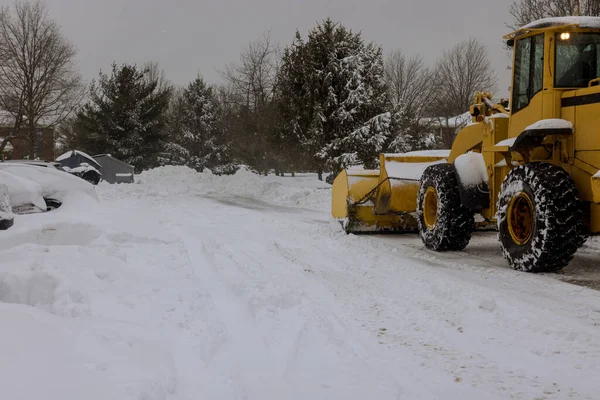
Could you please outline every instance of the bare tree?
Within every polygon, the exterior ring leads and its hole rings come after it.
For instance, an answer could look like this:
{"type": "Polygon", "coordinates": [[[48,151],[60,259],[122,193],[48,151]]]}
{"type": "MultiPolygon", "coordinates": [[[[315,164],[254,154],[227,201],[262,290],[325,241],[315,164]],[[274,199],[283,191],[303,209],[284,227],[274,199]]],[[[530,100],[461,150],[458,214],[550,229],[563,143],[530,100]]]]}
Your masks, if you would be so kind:
{"type": "Polygon", "coordinates": [[[430,106],[433,96],[435,87],[433,83],[433,72],[425,66],[422,57],[418,55],[408,57],[399,50],[395,50],[385,59],[384,75],[388,92],[388,97],[391,103],[391,108],[394,112],[393,127],[395,138],[390,146],[393,151],[407,151],[423,148],[425,143],[423,139],[427,137],[431,130],[431,120],[424,118],[430,106]]]}
{"type": "Polygon", "coordinates": [[[386,58],[384,71],[386,83],[388,88],[390,99],[394,105],[401,105],[410,111],[410,113],[418,117],[422,116],[427,105],[431,99],[433,86],[432,83],[432,74],[430,70],[425,67],[421,56],[406,57],[400,50],[396,50],[386,58]]]}
{"type": "Polygon", "coordinates": [[[265,106],[273,97],[276,91],[277,79],[277,75],[279,68],[279,51],[278,46],[273,43],[269,33],[266,33],[262,38],[250,43],[245,52],[241,55],[238,63],[233,63],[227,66],[224,71],[220,72],[221,76],[231,85],[232,90],[238,94],[243,106],[249,109],[256,110],[265,106]]]}
{"type": "Polygon", "coordinates": [[[577,15],[596,16],[600,16],[600,0],[520,0],[522,1],[512,3],[510,7],[510,13],[514,20],[509,26],[512,29],[516,29],[533,21],[544,18],[577,15]]]}
{"type": "Polygon", "coordinates": [[[74,60],[76,53],[75,49],[62,34],[58,25],[49,18],[46,6],[40,1],[34,3],[17,1],[12,10],[4,6],[0,12],[0,109],[12,117],[14,124],[14,135],[24,126],[27,130],[27,139],[30,157],[34,158],[36,153],[37,133],[41,129],[54,127],[70,116],[83,97],[84,91],[80,75],[76,70],[74,60]]]}
{"type": "Polygon", "coordinates": [[[156,89],[157,91],[161,91],[171,86],[171,82],[166,78],[166,73],[160,66],[158,62],[153,61],[145,62],[141,69],[145,72],[145,82],[158,82],[156,89]]]}
{"type": "Polygon", "coordinates": [[[430,113],[439,120],[444,132],[443,143],[447,146],[452,144],[454,127],[447,125],[450,118],[463,114],[468,111],[476,91],[493,92],[497,89],[497,75],[493,68],[485,46],[474,38],[464,41],[459,43],[449,50],[445,51],[436,64],[434,74],[435,93],[431,104],[430,113]]]}
{"type": "Polygon", "coordinates": [[[277,88],[277,80],[280,60],[278,46],[273,43],[269,33],[266,33],[262,38],[250,43],[238,62],[228,65],[220,74],[228,84],[227,91],[221,91],[220,96],[221,100],[225,99],[236,107],[239,120],[235,125],[235,132],[230,133],[238,147],[234,151],[235,156],[247,160],[267,175],[271,161],[269,154],[269,137],[274,124],[274,111],[273,102],[277,88]]]}

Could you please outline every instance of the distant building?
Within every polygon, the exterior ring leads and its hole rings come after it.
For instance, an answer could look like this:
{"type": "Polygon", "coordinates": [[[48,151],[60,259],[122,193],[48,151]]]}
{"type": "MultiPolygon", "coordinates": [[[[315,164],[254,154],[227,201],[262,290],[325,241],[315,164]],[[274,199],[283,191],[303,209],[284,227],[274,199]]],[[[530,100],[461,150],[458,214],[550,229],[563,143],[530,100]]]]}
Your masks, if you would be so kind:
{"type": "Polygon", "coordinates": [[[102,169],[102,176],[103,180],[109,183],[134,183],[134,166],[131,165],[108,154],[100,154],[93,156],[95,161],[101,165],[102,169]]]}

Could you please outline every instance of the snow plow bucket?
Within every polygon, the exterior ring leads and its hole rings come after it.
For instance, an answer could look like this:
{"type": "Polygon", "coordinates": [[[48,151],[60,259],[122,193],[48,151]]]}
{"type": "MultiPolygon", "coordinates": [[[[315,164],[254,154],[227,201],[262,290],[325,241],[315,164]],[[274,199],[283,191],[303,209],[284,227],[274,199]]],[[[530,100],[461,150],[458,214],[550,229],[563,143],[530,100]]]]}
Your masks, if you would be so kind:
{"type": "Polygon", "coordinates": [[[416,216],[416,208],[419,180],[424,170],[429,166],[436,163],[445,163],[447,158],[442,156],[416,155],[406,154],[380,154],[380,170],[367,170],[359,168],[349,168],[342,171],[335,179],[332,190],[332,216],[341,223],[346,232],[412,232],[417,231],[418,227],[416,216]]]}

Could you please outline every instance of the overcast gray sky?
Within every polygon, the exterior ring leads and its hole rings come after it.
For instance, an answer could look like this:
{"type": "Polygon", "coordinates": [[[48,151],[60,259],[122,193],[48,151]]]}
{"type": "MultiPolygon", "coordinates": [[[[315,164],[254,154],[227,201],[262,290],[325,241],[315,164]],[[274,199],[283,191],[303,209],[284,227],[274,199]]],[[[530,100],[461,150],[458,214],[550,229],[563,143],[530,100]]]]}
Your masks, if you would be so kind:
{"type": "Polygon", "coordinates": [[[385,54],[398,48],[409,54],[420,53],[428,63],[433,63],[443,50],[471,36],[476,37],[488,47],[491,59],[500,78],[498,96],[508,96],[509,72],[506,68],[510,62],[503,48],[502,36],[509,32],[504,23],[509,21],[508,7],[510,2],[488,1],[484,8],[483,3],[464,0],[404,0],[255,0],[251,1],[235,0],[46,0],[52,17],[62,26],[64,32],[78,48],[78,60],[82,73],[87,81],[96,76],[100,68],[107,71],[112,63],[158,61],[174,84],[185,84],[194,78],[199,71],[209,83],[218,83],[220,78],[216,70],[237,59],[248,43],[270,30],[273,39],[284,46],[292,42],[296,28],[304,35],[320,20],[329,17],[356,31],[361,31],[365,40],[375,42],[382,46],[385,54]]]}

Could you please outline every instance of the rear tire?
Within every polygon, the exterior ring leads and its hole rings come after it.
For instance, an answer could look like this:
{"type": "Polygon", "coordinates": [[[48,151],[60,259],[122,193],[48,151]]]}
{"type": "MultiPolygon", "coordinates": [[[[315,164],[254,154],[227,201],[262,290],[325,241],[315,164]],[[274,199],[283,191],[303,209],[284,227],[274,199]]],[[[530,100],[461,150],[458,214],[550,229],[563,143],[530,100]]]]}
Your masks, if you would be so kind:
{"type": "Polygon", "coordinates": [[[462,250],[469,244],[474,221],[474,212],[462,205],[454,166],[450,164],[438,164],[427,167],[421,178],[417,200],[417,213],[420,236],[426,247],[436,251],[453,251],[462,250]]]}
{"type": "Polygon", "coordinates": [[[550,272],[557,271],[568,265],[577,250],[585,240],[585,230],[583,226],[583,215],[575,186],[569,174],[560,167],[551,164],[535,162],[514,167],[506,176],[499,193],[497,215],[499,238],[504,256],[514,269],[527,272],[550,272]]]}

